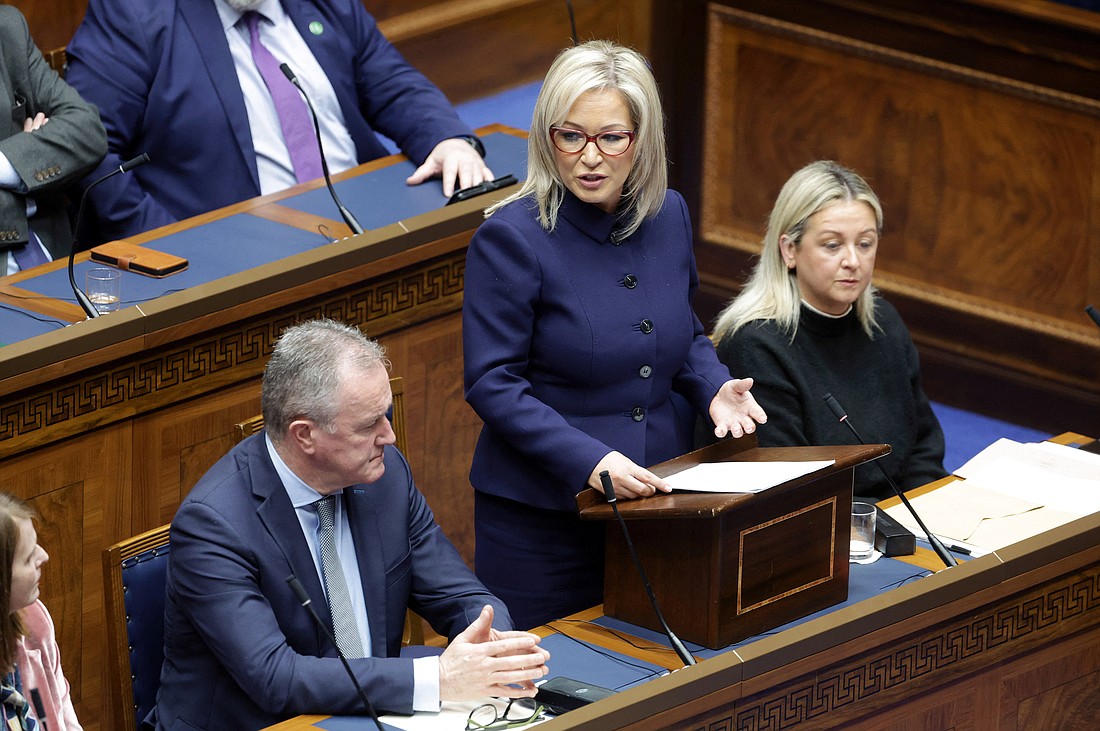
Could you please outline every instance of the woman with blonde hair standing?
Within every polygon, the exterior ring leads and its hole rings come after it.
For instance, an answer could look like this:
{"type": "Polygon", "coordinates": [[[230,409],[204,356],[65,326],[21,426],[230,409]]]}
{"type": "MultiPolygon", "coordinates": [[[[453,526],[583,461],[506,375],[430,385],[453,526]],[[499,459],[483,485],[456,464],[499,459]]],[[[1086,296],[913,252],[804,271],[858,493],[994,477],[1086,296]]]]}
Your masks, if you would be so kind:
{"type": "Polygon", "coordinates": [[[601,602],[603,586],[603,525],[580,522],[574,496],[587,486],[603,490],[600,474],[606,470],[618,498],[642,498],[670,488],[646,467],[690,451],[695,414],[709,417],[717,435],[741,436],[766,418],[749,392],[752,379],[731,379],[691,308],[697,280],[689,216],[682,197],[668,189],[662,107],[648,62],[638,53],[605,41],[594,41],[562,51],[551,66],[535,106],[529,144],[527,181],[518,192],[493,208],[471,242],[466,263],[463,323],[466,398],[484,422],[470,471],[475,493],[476,573],[507,604],[517,627],[529,628],[601,602]]]}

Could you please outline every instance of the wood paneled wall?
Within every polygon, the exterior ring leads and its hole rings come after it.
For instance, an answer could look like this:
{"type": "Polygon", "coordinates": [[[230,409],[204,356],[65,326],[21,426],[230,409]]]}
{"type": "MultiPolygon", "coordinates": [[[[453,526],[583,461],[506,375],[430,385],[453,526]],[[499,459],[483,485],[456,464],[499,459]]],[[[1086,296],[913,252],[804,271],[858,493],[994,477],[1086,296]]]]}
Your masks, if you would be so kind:
{"type": "Polygon", "coordinates": [[[670,101],[673,172],[697,219],[697,251],[703,283],[703,315],[710,317],[736,292],[754,259],[774,197],[789,174],[814,159],[835,159],[862,172],[884,202],[886,224],[874,281],[906,318],[922,355],[926,387],[932,398],[1054,432],[1070,429],[1090,433],[1100,428],[1100,333],[1082,311],[1087,302],[1100,302],[1100,70],[1100,15],[1037,0],[813,0],[723,0],[711,3],[677,2],[655,5],[655,26],[670,30],[654,36],[654,58],[670,101]]]}
{"type": "MultiPolygon", "coordinates": [[[[570,25],[565,0],[364,0],[364,5],[378,21],[383,32],[411,62],[442,88],[453,102],[461,102],[542,78],[556,51],[570,44],[570,25]]],[[[573,0],[579,38],[612,38],[643,51],[648,50],[651,0],[573,0]]],[[[83,18],[88,0],[11,0],[8,4],[19,7],[28,20],[32,35],[41,49],[47,52],[67,45],[83,18]]]]}

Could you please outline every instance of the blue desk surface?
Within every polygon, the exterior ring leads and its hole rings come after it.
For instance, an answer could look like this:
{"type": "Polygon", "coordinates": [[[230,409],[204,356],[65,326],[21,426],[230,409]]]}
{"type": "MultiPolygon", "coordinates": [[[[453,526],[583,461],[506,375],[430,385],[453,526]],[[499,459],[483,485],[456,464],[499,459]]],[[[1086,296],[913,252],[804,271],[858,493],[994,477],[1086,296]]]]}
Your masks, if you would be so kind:
{"type": "Polygon", "coordinates": [[[70,323],[5,303],[0,305],[0,346],[63,328],[70,323]]]}
{"type": "MultiPolygon", "coordinates": [[[[239,213],[150,241],[146,246],[189,259],[189,269],[162,279],[122,271],[122,306],[137,304],[326,245],[331,240],[320,231],[308,231],[246,213],[239,213]]],[[[437,180],[414,187],[404,183],[416,167],[410,162],[404,161],[334,184],[340,198],[368,231],[442,208],[446,203],[437,180]]],[[[527,140],[504,133],[484,135],[488,163],[496,175],[513,174],[519,179],[525,178],[527,140]]],[[[17,308],[0,309],[0,343],[16,342],[59,327],[17,308]]],[[[39,295],[75,303],[65,268],[26,279],[17,286],[39,295]]],[[[334,220],[341,220],[326,188],[321,187],[279,201],[280,205],[334,220]]],[[[102,264],[86,261],[74,266],[77,285],[82,287],[88,270],[102,264]]]]}

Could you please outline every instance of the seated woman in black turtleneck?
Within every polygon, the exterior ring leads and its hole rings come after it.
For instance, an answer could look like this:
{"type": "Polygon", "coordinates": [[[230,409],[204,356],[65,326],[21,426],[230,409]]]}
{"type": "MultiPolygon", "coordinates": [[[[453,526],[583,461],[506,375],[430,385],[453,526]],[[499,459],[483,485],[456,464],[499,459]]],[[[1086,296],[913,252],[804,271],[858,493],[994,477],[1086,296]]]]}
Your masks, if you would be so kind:
{"type": "MultiPolygon", "coordinates": [[[[857,173],[830,161],[818,161],[796,172],[784,185],[772,210],[759,261],[742,291],[720,314],[713,337],[720,358],[733,372],[754,374],[753,393],[770,418],[757,429],[760,446],[834,445],[856,443],[853,435],[830,411],[822,397],[831,392],[846,409],[855,428],[868,443],[889,443],[893,450],[881,463],[903,490],[943,477],[944,435],[921,386],[918,354],[896,309],[877,294],[871,282],[882,225],[882,210],[877,196],[857,173]]],[[[877,468],[867,463],[856,470],[855,495],[872,498],[886,497],[893,493],[877,468]]]]}

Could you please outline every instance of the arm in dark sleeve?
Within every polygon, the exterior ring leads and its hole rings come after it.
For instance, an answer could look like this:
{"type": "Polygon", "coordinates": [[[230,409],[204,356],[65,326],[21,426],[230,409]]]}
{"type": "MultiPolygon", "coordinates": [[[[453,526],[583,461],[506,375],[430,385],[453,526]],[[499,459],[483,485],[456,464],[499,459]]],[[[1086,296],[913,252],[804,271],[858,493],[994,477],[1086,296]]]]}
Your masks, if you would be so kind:
{"type": "MultiPolygon", "coordinates": [[[[246,695],[260,707],[282,718],[304,713],[361,714],[365,713],[338,657],[317,657],[297,653],[290,645],[281,624],[291,620],[280,616],[265,592],[285,592],[278,603],[289,611],[304,612],[291,595],[283,577],[263,576],[260,562],[222,513],[208,505],[192,502],[182,505],[172,524],[168,591],[208,649],[246,695]]],[[[374,704],[380,708],[401,713],[412,713],[413,669],[411,658],[364,658],[350,661],[353,671],[374,704]]],[[[172,638],[165,638],[170,653],[172,638]]]]}
{"type": "Polygon", "coordinates": [[[27,238],[26,197],[51,192],[77,181],[102,159],[106,150],[106,137],[96,109],[85,101],[50,68],[31,38],[25,19],[17,12],[5,8],[3,36],[4,43],[23,52],[23,57],[17,59],[5,48],[9,89],[23,99],[24,109],[20,116],[30,118],[41,112],[49,118],[49,122],[33,132],[17,132],[0,141],[0,152],[9,160],[21,179],[24,189],[18,192],[0,190],[0,215],[4,221],[11,221],[24,242],[27,238]]]}
{"type": "Polygon", "coordinates": [[[529,456],[543,468],[579,490],[586,483],[593,468],[612,448],[569,424],[561,414],[538,398],[526,376],[535,328],[535,317],[542,277],[540,264],[531,244],[512,224],[490,217],[476,232],[467,253],[463,313],[464,374],[466,399],[495,435],[529,456]]]}
{"type": "Polygon", "coordinates": [[[506,606],[486,589],[467,566],[454,546],[442,531],[424,497],[415,487],[406,460],[400,460],[387,460],[387,470],[403,468],[408,489],[408,532],[413,564],[413,581],[409,604],[411,609],[429,622],[436,631],[452,640],[476,619],[485,605],[490,603],[494,608],[494,627],[500,631],[514,628],[506,606]]]}
{"type": "MultiPolygon", "coordinates": [[[[69,62],[67,80],[81,95],[99,108],[108,139],[108,152],[102,162],[87,179],[89,183],[116,169],[125,161],[146,151],[138,148],[147,109],[147,99],[153,78],[157,71],[154,55],[154,41],[148,36],[151,27],[158,26],[163,34],[165,29],[145,16],[144,3],[112,2],[89,0],[86,15],[67,51],[69,62]]],[[[104,231],[104,238],[124,237],[174,222],[175,218],[143,187],[137,174],[118,175],[98,186],[88,200],[104,231]]]]}
{"type": "MultiPolygon", "coordinates": [[[[674,389],[685,396],[704,420],[708,422],[710,405],[721,386],[731,378],[732,369],[718,359],[714,346],[692,306],[698,289],[699,281],[696,263],[692,248],[693,236],[686,204],[678,193],[670,190],[669,199],[678,203],[677,211],[682,222],[683,236],[680,243],[684,248],[689,266],[689,285],[687,295],[687,305],[693,330],[693,338],[685,363],[674,378],[674,389]]],[[[752,374],[738,375],[732,377],[741,378],[752,374]]]]}
{"type": "Polygon", "coordinates": [[[408,62],[396,48],[382,35],[374,19],[365,11],[361,2],[353,2],[357,37],[355,62],[355,83],[361,111],[370,124],[395,142],[407,156],[418,165],[422,164],[437,144],[443,140],[459,136],[473,136],[473,132],[464,124],[443,92],[408,62]]]}

